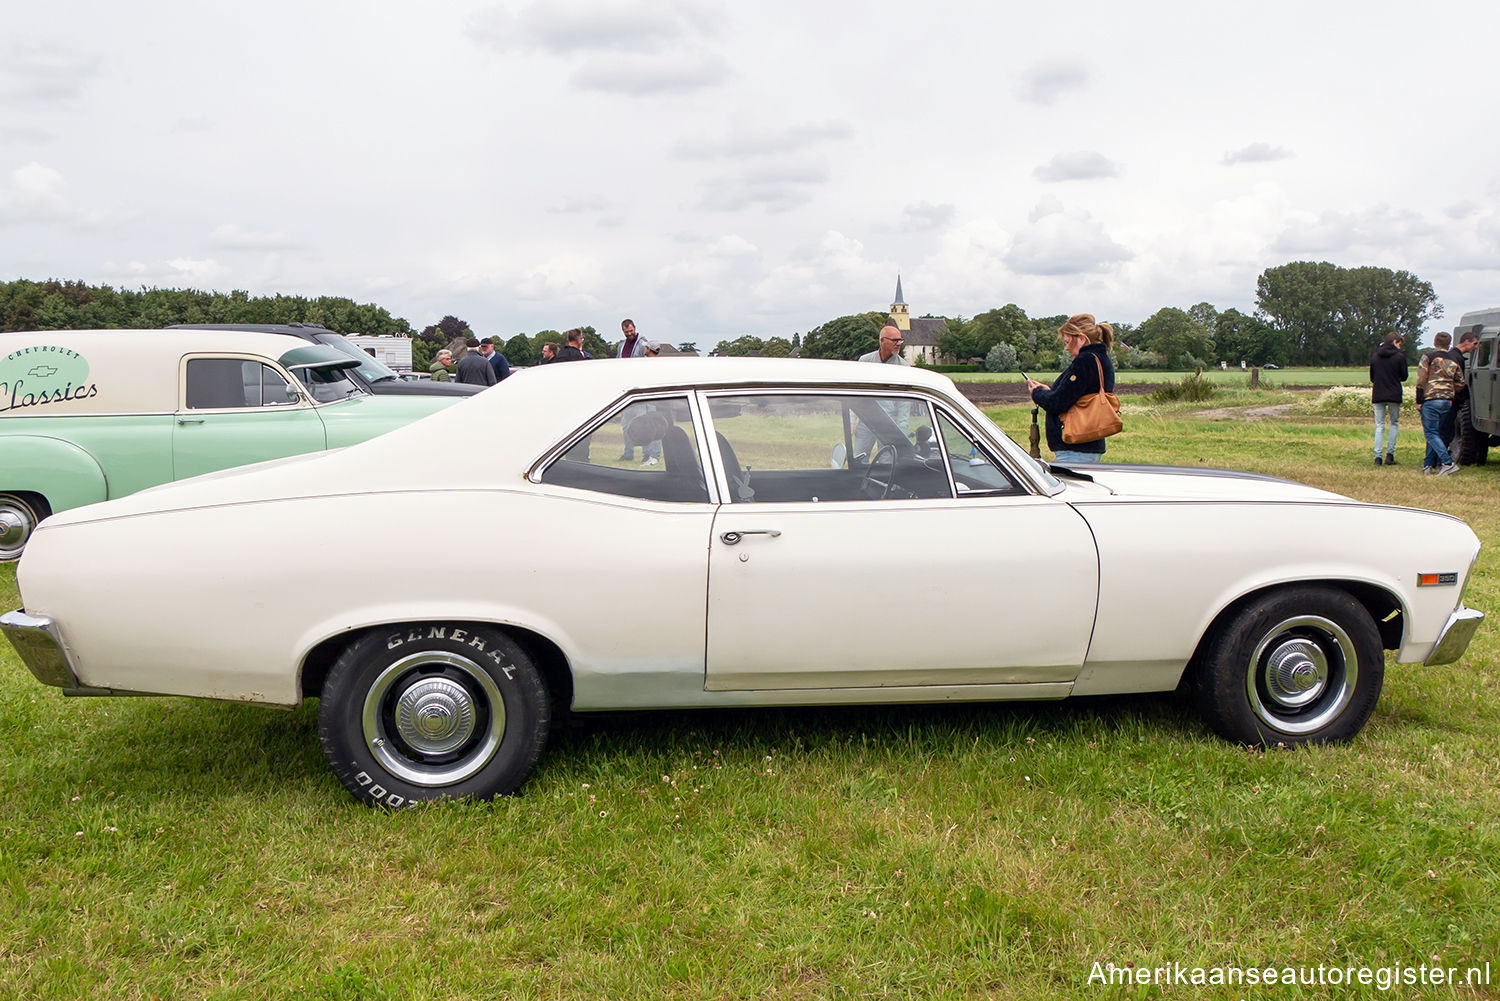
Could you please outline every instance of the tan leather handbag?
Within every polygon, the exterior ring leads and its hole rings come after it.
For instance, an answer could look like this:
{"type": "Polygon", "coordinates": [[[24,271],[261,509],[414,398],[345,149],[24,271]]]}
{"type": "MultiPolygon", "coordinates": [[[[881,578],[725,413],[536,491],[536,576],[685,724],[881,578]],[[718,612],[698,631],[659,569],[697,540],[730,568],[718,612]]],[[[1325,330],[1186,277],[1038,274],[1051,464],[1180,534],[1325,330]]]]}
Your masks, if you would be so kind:
{"type": "Polygon", "coordinates": [[[1117,395],[1103,391],[1102,361],[1096,356],[1095,360],[1099,370],[1099,381],[1100,391],[1080,397],[1072,407],[1061,415],[1063,441],[1071,445],[1095,441],[1119,433],[1123,428],[1123,422],[1119,411],[1120,405],[1117,395]]]}

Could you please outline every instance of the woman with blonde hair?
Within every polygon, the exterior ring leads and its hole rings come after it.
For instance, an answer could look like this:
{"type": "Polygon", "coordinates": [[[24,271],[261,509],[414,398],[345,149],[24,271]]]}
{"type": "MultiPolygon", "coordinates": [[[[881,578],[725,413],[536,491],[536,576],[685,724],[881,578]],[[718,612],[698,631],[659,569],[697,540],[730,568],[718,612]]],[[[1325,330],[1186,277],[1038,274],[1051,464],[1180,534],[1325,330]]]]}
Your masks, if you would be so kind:
{"type": "Polygon", "coordinates": [[[1071,316],[1057,329],[1072,360],[1068,368],[1060,375],[1054,388],[1029,378],[1027,384],[1032,401],[1046,413],[1046,437],[1048,446],[1056,455],[1056,463],[1066,464],[1099,463],[1106,449],[1105,440],[1077,443],[1064,443],[1062,417],[1081,397],[1098,392],[1114,392],[1115,371],[1110,355],[1113,344],[1113,328],[1109,323],[1097,323],[1093,315],[1084,313],[1071,316]]]}

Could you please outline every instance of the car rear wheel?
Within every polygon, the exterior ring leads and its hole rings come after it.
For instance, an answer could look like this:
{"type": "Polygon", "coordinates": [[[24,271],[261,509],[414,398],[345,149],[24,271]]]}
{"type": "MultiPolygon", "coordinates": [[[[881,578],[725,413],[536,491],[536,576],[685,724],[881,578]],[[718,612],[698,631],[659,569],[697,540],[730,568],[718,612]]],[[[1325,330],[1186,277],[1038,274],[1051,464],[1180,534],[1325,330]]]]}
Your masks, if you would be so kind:
{"type": "Polygon", "coordinates": [[[1227,739],[1253,745],[1340,742],[1355,737],[1373,712],[1383,684],[1384,658],[1380,635],[1367,609],[1347,593],[1333,588],[1308,586],[1283,589],[1260,597],[1238,612],[1210,641],[1197,688],[1200,711],[1213,729],[1227,739]]]}
{"type": "Polygon", "coordinates": [[[322,746],[334,773],[355,797],[370,805],[400,807],[431,800],[464,798],[487,799],[515,792],[534,769],[546,741],[550,723],[550,704],[544,680],[523,649],[495,628],[461,623],[425,623],[385,627],[371,632],[349,647],[329,671],[320,696],[319,729],[322,746]]]}
{"type": "Polygon", "coordinates": [[[31,502],[17,494],[0,492],[0,563],[19,559],[32,533],[43,516],[31,502]]]}

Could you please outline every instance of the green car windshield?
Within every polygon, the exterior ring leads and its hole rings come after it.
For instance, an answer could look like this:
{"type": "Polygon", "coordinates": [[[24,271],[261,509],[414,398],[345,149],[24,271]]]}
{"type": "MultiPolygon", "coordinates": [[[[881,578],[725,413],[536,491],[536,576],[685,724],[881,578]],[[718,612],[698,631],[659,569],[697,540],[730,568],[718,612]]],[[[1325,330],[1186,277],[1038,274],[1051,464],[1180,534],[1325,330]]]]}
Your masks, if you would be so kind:
{"type": "Polygon", "coordinates": [[[368,382],[372,383],[400,378],[399,374],[371,355],[362,350],[340,334],[331,336],[319,335],[319,342],[357,360],[360,373],[368,382]]]}
{"type": "Polygon", "coordinates": [[[321,344],[307,344],[285,353],[278,359],[302,384],[307,393],[318,403],[332,402],[366,394],[365,390],[349,377],[347,370],[358,367],[358,361],[329,346],[321,344]]]}

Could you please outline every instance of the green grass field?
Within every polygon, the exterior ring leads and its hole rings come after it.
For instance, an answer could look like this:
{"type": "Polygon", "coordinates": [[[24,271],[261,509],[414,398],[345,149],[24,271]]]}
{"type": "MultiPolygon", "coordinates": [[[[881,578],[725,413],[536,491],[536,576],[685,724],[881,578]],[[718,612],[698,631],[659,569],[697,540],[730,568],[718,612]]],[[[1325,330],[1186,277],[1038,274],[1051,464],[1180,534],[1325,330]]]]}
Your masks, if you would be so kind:
{"type": "MultiPolygon", "coordinates": [[[[1294,368],[1261,371],[1259,385],[1263,388],[1288,388],[1343,385],[1368,387],[1370,382],[1367,368],[1294,368]]],[[[1183,371],[1142,370],[1117,370],[1117,382],[1151,384],[1179,381],[1191,373],[1183,371]]],[[[1250,373],[1236,368],[1221,371],[1215,368],[1204,370],[1204,378],[1224,387],[1248,387],[1250,373]]],[[[1001,373],[976,372],[972,373],[946,373],[957,382],[1025,382],[1019,372],[1001,373]]],[[[1055,370],[1039,371],[1029,373],[1040,381],[1048,381],[1058,374],[1055,370]]]]}
{"type": "MultiPolygon", "coordinates": [[[[290,712],[175,699],[69,700],[37,684],[0,642],[0,998],[420,999],[1258,997],[1500,997],[1500,670],[1493,616],[1500,611],[1500,466],[1422,478],[1415,415],[1407,417],[1395,469],[1372,468],[1364,419],[1202,417],[1180,405],[1127,409],[1127,431],[1109,443],[1112,460],[1237,467],[1290,477],[1360,498],[1444,510],[1467,520],[1486,542],[1467,599],[1492,615],[1460,664],[1391,666],[1374,719],[1351,745],[1297,750],[1246,750],[1215,739],[1176,696],[1094,699],[1051,704],[640,714],[587,719],[559,731],[522,795],[494,803],[448,805],[391,815],[356,806],[326,768],[318,748],[315,705],[290,712]],[[1490,987],[1112,987],[1089,981],[1095,966],[1492,966],[1490,987]]],[[[1256,408],[1295,394],[1244,392],[1209,405],[1256,408]]],[[[993,411],[1011,435],[1025,442],[1028,407],[993,411]]],[[[0,567],[0,607],[16,607],[14,568],[0,567]]]]}

